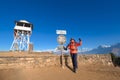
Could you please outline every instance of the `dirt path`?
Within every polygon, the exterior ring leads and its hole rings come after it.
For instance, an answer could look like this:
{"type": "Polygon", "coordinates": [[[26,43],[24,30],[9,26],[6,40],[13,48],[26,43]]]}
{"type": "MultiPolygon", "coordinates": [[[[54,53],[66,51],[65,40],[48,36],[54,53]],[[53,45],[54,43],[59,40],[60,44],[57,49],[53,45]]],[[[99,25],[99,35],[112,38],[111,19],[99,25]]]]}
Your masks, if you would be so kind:
{"type": "Polygon", "coordinates": [[[72,72],[71,68],[70,70],[71,66],[70,68],[66,67],[67,68],[63,69],[62,68],[57,66],[49,67],[42,68],[28,69],[1,69],[0,72],[0,80],[120,80],[120,67],[106,66],[101,66],[93,65],[95,66],[89,65],[81,65],[79,68],[77,73],[72,72]]]}

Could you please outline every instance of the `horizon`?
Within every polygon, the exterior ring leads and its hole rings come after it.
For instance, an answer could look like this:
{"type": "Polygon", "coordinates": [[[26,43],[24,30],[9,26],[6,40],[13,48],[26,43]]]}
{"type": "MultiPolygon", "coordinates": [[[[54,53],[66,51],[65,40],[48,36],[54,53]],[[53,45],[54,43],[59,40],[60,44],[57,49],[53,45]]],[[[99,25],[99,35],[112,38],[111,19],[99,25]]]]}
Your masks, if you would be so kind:
{"type": "MultiPolygon", "coordinates": [[[[35,0],[30,0],[29,2],[26,0],[11,0],[9,1],[5,0],[0,2],[1,11],[0,16],[0,38],[1,36],[0,43],[0,51],[9,51],[10,48],[12,44],[14,38],[13,36],[14,32],[13,32],[15,24],[14,21],[25,20],[33,24],[33,31],[30,40],[33,43],[34,47],[34,51],[37,50],[43,50],[54,49],[59,45],[57,41],[58,34],[57,36],[56,31],[57,30],[66,30],[67,32],[66,36],[67,40],[67,42],[63,45],[66,46],[69,42],[70,38],[75,38],[76,41],[78,41],[78,38],[81,38],[83,42],[82,48],[91,49],[98,47],[100,45],[111,45],[115,44],[120,43],[120,14],[120,4],[119,6],[120,1],[112,0],[102,0],[98,1],[92,0],[91,1],[87,0],[82,1],[80,0],[69,0],[71,1],[63,0],[39,0],[41,1],[35,0]]],[[[81,48],[80,46],[79,49],[81,48]]]]}

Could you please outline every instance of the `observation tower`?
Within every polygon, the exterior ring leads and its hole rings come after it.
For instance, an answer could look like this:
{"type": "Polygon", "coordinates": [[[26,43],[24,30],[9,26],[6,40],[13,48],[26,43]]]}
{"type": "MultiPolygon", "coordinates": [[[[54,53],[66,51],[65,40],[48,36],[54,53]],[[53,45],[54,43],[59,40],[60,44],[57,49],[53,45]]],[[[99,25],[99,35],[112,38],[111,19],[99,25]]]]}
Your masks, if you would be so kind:
{"type": "Polygon", "coordinates": [[[29,51],[31,47],[29,46],[31,45],[30,41],[30,37],[32,33],[33,28],[33,24],[32,24],[29,22],[25,20],[21,20],[19,21],[15,21],[14,34],[14,39],[12,44],[10,48],[11,51],[29,51]]]}

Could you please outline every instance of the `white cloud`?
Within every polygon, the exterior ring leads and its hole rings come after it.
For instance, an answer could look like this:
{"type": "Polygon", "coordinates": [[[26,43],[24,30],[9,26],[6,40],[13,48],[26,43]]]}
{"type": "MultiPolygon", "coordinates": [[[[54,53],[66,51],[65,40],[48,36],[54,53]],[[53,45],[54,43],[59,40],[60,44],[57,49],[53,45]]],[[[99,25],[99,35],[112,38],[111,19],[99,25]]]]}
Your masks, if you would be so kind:
{"type": "Polygon", "coordinates": [[[80,52],[84,52],[92,50],[92,48],[81,48],[77,51],[80,52]]]}
{"type": "MultiPolygon", "coordinates": [[[[41,50],[35,50],[35,52],[48,52],[58,54],[62,53],[61,52],[61,50],[57,48],[53,49],[49,49],[41,50]]],[[[79,51],[77,52],[84,52],[92,50],[93,49],[87,48],[81,48],[77,50],[79,51]]],[[[63,53],[69,53],[69,48],[66,52],[66,50],[63,50],[63,53]]]]}

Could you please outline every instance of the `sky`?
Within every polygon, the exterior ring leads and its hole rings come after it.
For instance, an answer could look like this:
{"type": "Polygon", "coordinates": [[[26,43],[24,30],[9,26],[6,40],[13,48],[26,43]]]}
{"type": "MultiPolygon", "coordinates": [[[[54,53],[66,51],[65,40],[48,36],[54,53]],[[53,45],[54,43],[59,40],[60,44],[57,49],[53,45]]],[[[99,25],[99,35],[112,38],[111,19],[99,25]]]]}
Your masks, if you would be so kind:
{"type": "Polygon", "coordinates": [[[83,42],[82,48],[89,48],[87,49],[95,48],[100,45],[106,44],[109,45],[114,44],[120,42],[120,1],[118,0],[0,0],[0,51],[5,51],[9,50],[12,44],[14,38],[13,36],[15,23],[13,22],[21,20],[26,20],[32,23],[34,27],[30,40],[34,45],[34,50],[41,50],[54,49],[59,45],[57,41],[58,34],[57,36],[56,31],[57,30],[66,30],[67,32],[66,36],[67,40],[67,41],[64,45],[66,46],[69,42],[70,38],[75,38],[76,41],[78,41],[78,38],[81,38],[83,42]]]}

